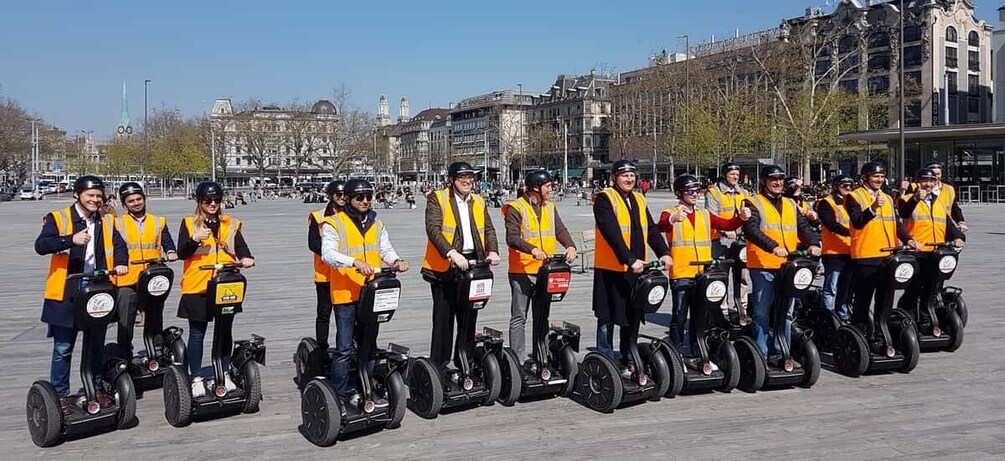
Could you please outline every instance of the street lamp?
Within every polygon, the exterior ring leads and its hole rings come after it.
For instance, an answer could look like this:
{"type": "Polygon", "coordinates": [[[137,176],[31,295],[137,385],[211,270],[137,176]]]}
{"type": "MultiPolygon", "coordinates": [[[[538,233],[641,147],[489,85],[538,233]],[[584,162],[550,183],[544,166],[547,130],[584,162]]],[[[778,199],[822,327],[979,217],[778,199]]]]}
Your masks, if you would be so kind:
{"type": "Polygon", "coordinates": [[[900,181],[904,180],[905,167],[904,163],[905,159],[905,121],[904,80],[905,76],[904,69],[904,52],[905,48],[904,43],[904,18],[905,14],[904,5],[904,0],[900,0],[899,4],[900,16],[899,41],[899,57],[898,61],[899,73],[899,122],[900,166],[899,170],[900,181]]]}
{"type": "Polygon", "coordinates": [[[144,79],[144,124],[143,128],[144,138],[144,147],[143,164],[141,167],[141,175],[145,180],[145,169],[149,160],[148,147],[148,126],[147,122],[148,112],[148,84],[152,81],[148,79],[144,79]]]}

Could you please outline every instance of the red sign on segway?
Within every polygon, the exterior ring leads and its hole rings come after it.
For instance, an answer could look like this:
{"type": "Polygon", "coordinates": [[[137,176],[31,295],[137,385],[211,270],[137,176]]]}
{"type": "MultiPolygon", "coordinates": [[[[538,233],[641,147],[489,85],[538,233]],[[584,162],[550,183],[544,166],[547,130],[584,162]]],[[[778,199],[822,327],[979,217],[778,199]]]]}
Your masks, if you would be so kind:
{"type": "Polygon", "coordinates": [[[571,278],[571,274],[568,272],[557,272],[548,274],[547,287],[547,293],[551,294],[562,293],[566,293],[569,288],[571,278]]]}

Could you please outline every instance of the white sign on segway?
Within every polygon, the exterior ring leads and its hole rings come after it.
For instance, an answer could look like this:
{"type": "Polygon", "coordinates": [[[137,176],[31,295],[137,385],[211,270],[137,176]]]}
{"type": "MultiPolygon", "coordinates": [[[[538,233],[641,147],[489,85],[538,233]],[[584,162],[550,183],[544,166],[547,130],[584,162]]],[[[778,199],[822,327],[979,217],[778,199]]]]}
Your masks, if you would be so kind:
{"type": "Polygon", "coordinates": [[[655,306],[660,304],[664,300],[666,293],[665,288],[661,285],[655,285],[649,292],[647,298],[648,304],[655,306]]]}
{"type": "Polygon", "coordinates": [[[946,255],[941,258],[939,262],[939,269],[941,273],[948,274],[954,272],[957,266],[957,258],[954,256],[946,255]]]}
{"type": "Polygon", "coordinates": [[[399,302],[400,292],[400,288],[390,288],[386,289],[375,290],[374,299],[373,310],[375,313],[384,312],[395,311],[399,302]]]}
{"type": "Polygon", "coordinates": [[[153,296],[163,296],[170,288],[170,282],[166,276],[158,275],[153,277],[148,281],[147,290],[148,293],[153,296]]]}
{"type": "Polygon", "coordinates": [[[796,271],[793,277],[793,283],[794,287],[798,290],[804,290],[809,287],[813,280],[813,272],[808,268],[801,268],[796,271]]]}
{"type": "Polygon", "coordinates": [[[725,297],[727,293],[727,289],[725,283],[719,280],[715,280],[710,283],[706,288],[705,294],[708,301],[712,303],[720,302],[725,297]]]}
{"type": "Polygon", "coordinates": [[[894,276],[895,280],[899,283],[905,283],[909,281],[913,276],[915,271],[914,265],[910,263],[902,263],[895,269],[894,276]]]}
{"type": "Polygon", "coordinates": [[[115,305],[114,299],[109,293],[97,293],[90,298],[87,302],[86,309],[89,316],[93,318],[102,318],[106,316],[114,309],[115,305]]]}
{"type": "Polygon", "coordinates": [[[474,280],[470,282],[468,299],[471,301],[487,300],[491,296],[493,279],[482,279],[478,280],[474,280]]]}

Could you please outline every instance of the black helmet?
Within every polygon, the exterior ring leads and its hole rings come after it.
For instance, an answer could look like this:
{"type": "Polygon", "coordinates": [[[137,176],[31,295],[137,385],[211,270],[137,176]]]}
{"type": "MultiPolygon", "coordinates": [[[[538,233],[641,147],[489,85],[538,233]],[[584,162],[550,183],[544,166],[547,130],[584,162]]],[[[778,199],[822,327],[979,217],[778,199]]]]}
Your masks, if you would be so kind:
{"type": "Polygon", "coordinates": [[[860,176],[868,176],[874,174],[886,174],[886,168],[882,163],[878,162],[868,162],[863,165],[860,170],[860,176]]]}
{"type": "Polygon", "coordinates": [[[759,175],[759,179],[763,180],[771,178],[777,178],[775,179],[785,178],[786,174],[782,168],[776,165],[768,165],[761,168],[759,175]]]}
{"type": "Polygon", "coordinates": [[[626,159],[622,159],[617,161],[613,163],[611,173],[614,176],[624,172],[636,172],[637,170],[635,164],[631,161],[626,159]]]}
{"type": "Polygon", "coordinates": [[[341,194],[345,193],[345,188],[346,182],[342,180],[335,180],[330,182],[325,186],[324,193],[329,197],[334,195],[341,194]]]}
{"type": "Polygon", "coordinates": [[[926,167],[918,170],[914,178],[919,181],[925,179],[937,180],[937,176],[934,171],[930,168],[926,167]]]}
{"type": "Polygon", "coordinates": [[[448,168],[448,177],[456,177],[463,174],[474,174],[478,172],[467,162],[460,161],[451,163],[448,168]]]}
{"type": "Polygon", "coordinates": [[[800,178],[798,176],[790,175],[791,176],[786,176],[784,180],[784,185],[785,189],[789,189],[795,187],[800,178]]]}
{"type": "Polygon", "coordinates": [[[740,171],[740,166],[734,162],[730,161],[723,164],[720,170],[720,175],[724,177],[728,173],[732,171],[740,171]]]}
{"type": "Polygon", "coordinates": [[[924,166],[924,168],[929,169],[936,169],[943,170],[944,168],[941,162],[935,161],[931,162],[930,162],[924,166]]]}
{"type": "Polygon", "coordinates": [[[854,184],[854,179],[850,176],[843,174],[839,174],[833,177],[832,177],[830,181],[832,186],[836,187],[845,184],[854,184]]]}
{"type": "Polygon", "coordinates": [[[694,188],[700,187],[701,185],[700,181],[694,176],[689,174],[683,174],[676,177],[673,182],[673,187],[674,191],[683,191],[694,188]]]}
{"type": "Polygon", "coordinates": [[[135,194],[140,194],[145,196],[142,186],[136,182],[126,182],[119,186],[119,199],[124,201],[127,196],[135,194]]]}
{"type": "Polygon", "coordinates": [[[369,181],[362,179],[350,179],[345,184],[345,196],[352,197],[359,195],[372,194],[374,193],[374,189],[372,185],[369,181]]]}
{"type": "Polygon", "coordinates": [[[74,192],[78,194],[86,190],[93,189],[99,189],[104,191],[105,186],[102,180],[96,176],[90,175],[86,175],[80,177],[75,180],[73,188],[74,192]]]}
{"type": "Polygon", "coordinates": [[[536,187],[541,187],[544,185],[553,181],[551,174],[547,171],[542,169],[530,172],[526,176],[524,182],[527,189],[530,190],[536,187]]]}
{"type": "Polygon", "coordinates": [[[212,181],[203,181],[198,184],[196,188],[196,198],[222,198],[224,193],[223,187],[219,183],[212,181]]]}

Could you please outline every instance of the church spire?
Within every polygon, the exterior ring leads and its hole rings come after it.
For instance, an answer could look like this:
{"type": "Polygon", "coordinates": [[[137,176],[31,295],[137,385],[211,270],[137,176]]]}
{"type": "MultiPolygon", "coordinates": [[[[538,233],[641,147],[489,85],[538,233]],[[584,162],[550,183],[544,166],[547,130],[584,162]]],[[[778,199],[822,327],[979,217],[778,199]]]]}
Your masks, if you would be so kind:
{"type": "Polygon", "coordinates": [[[116,134],[119,136],[127,136],[132,134],[133,130],[131,126],[128,111],[128,106],[126,90],[126,83],[123,81],[120,113],[120,122],[116,130],[116,134]]]}

